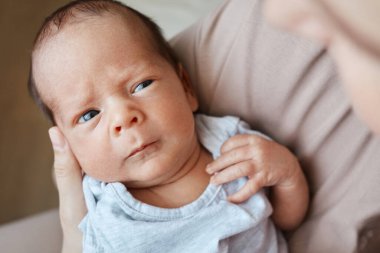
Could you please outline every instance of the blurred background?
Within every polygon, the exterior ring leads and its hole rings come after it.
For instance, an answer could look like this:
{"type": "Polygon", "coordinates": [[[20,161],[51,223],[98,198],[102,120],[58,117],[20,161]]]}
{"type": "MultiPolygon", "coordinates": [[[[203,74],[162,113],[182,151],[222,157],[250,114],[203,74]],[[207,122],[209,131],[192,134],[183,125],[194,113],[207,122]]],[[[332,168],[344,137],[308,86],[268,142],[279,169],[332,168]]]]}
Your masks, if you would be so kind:
{"type": "Polygon", "coordinates": [[[7,1],[1,0],[0,5],[0,29],[1,33],[0,48],[1,52],[0,61],[0,112],[2,116],[0,123],[0,223],[2,223],[44,210],[58,206],[57,192],[53,183],[51,169],[53,159],[47,132],[49,125],[32,101],[27,92],[27,80],[29,68],[29,59],[34,36],[44,17],[58,6],[66,2],[58,0],[7,1]]]}
{"type": "MultiPolygon", "coordinates": [[[[53,156],[47,132],[50,125],[29,96],[27,90],[27,82],[31,50],[34,37],[45,17],[58,7],[69,1],[62,0],[20,0],[16,1],[8,0],[0,0],[0,29],[1,33],[0,46],[0,111],[1,115],[0,126],[0,224],[4,223],[49,209],[58,207],[58,199],[57,192],[52,180],[52,172],[53,156]]],[[[124,0],[124,2],[150,16],[163,28],[165,35],[168,39],[216,6],[222,0],[124,0]]]]}

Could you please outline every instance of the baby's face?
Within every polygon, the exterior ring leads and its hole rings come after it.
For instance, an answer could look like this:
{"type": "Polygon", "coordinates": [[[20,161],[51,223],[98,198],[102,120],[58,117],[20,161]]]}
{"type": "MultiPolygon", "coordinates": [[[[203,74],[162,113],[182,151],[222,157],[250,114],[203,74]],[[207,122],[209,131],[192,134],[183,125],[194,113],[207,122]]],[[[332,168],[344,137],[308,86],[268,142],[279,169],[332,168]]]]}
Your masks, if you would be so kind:
{"type": "Polygon", "coordinates": [[[132,33],[120,19],[113,17],[102,17],[67,26],[47,41],[34,57],[34,74],[37,85],[43,99],[52,110],[58,126],[66,137],[83,170],[92,177],[108,182],[119,181],[133,187],[143,187],[155,185],[170,178],[188,161],[198,145],[194,128],[193,112],[197,107],[197,101],[188,89],[184,89],[183,82],[170,64],[151,48],[149,41],[140,34],[132,33]]]}

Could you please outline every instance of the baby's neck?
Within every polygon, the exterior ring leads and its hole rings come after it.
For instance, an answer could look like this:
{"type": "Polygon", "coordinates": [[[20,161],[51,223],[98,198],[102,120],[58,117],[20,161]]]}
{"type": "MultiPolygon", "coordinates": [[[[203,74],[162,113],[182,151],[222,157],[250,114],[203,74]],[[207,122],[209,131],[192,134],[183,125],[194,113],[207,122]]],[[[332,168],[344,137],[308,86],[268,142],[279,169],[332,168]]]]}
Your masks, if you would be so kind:
{"type": "Polygon", "coordinates": [[[210,175],[206,173],[206,165],[212,161],[212,157],[210,153],[202,147],[201,147],[198,158],[192,169],[182,176],[178,178],[173,182],[163,185],[148,188],[138,189],[129,189],[130,193],[137,199],[147,204],[164,208],[177,208],[190,203],[197,199],[202,194],[209,184],[210,175]]]}

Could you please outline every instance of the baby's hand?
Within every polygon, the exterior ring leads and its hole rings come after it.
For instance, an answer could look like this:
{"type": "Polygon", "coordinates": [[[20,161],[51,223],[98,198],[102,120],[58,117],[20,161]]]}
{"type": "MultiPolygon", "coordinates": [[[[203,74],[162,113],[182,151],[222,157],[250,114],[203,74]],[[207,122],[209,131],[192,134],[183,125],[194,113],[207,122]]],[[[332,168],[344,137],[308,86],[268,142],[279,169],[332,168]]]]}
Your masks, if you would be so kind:
{"type": "Polygon", "coordinates": [[[292,187],[292,184],[297,181],[296,177],[300,174],[300,170],[299,166],[295,166],[296,160],[294,156],[290,153],[288,149],[283,146],[259,136],[255,135],[243,134],[245,135],[237,135],[232,137],[224,143],[221,149],[221,156],[207,166],[207,173],[214,174],[211,179],[211,183],[218,184],[229,182],[244,176],[248,177],[248,183],[237,192],[229,197],[229,201],[234,202],[242,202],[246,200],[262,188],[267,186],[286,187],[292,187]]]}
{"type": "Polygon", "coordinates": [[[229,200],[236,203],[245,201],[262,188],[271,185],[271,189],[269,198],[273,207],[272,219],[279,228],[285,230],[290,230],[296,228],[302,221],[307,211],[309,199],[307,182],[296,157],[285,147],[277,143],[255,135],[237,135],[232,137],[224,143],[221,149],[221,156],[206,167],[207,173],[214,174],[211,179],[211,183],[220,184],[228,182],[245,176],[248,177],[248,182],[240,190],[229,197],[229,200]]]}

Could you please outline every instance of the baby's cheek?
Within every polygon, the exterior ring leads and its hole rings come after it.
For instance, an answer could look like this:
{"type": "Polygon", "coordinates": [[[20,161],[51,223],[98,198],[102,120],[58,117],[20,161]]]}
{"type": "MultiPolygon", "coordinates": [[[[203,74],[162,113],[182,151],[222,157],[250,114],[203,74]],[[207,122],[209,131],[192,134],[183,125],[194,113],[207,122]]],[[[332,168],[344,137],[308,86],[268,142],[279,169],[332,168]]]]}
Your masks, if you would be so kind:
{"type": "Polygon", "coordinates": [[[114,177],[115,177],[114,173],[115,163],[114,165],[115,158],[111,157],[106,151],[99,148],[99,145],[88,145],[88,147],[81,147],[73,150],[76,157],[83,171],[88,175],[98,180],[107,182],[114,181],[114,177]]]}
{"type": "Polygon", "coordinates": [[[115,169],[115,164],[111,161],[115,161],[112,159],[103,159],[99,157],[86,162],[86,164],[87,170],[89,175],[101,181],[105,182],[109,182],[118,181],[115,169]]]}

